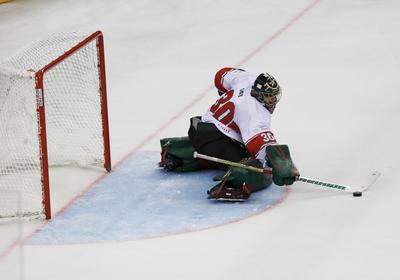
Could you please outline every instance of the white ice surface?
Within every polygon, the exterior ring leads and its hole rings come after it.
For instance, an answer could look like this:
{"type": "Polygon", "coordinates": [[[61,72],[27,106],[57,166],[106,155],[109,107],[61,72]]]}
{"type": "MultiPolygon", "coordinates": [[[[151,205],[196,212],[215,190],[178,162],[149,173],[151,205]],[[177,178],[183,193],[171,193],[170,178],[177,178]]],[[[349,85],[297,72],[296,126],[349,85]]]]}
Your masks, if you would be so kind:
{"type": "MultiPolygon", "coordinates": [[[[269,71],[275,75],[283,87],[284,95],[273,117],[273,130],[279,142],[289,144],[296,163],[303,175],[350,185],[362,184],[370,171],[377,169],[383,174],[378,182],[360,198],[300,183],[295,184],[286,200],[273,209],[255,217],[214,229],[155,239],[81,245],[23,246],[23,263],[17,262],[21,247],[11,245],[18,226],[0,225],[0,279],[12,279],[17,273],[11,271],[23,266],[25,279],[320,279],[400,279],[398,264],[400,257],[400,192],[396,173],[400,168],[399,160],[400,80],[400,2],[395,0],[284,0],[280,1],[264,0],[245,1],[233,0],[182,1],[174,0],[155,1],[145,0],[84,1],[72,0],[16,0],[0,5],[0,59],[4,59],[37,38],[57,31],[80,30],[102,30],[105,36],[112,156],[115,169],[127,155],[140,150],[158,150],[158,138],[185,135],[189,116],[200,114],[214,101],[216,94],[211,88],[214,72],[224,66],[237,66],[255,72],[269,71]]],[[[86,191],[102,173],[94,170],[58,169],[52,171],[51,175],[54,214],[65,206],[78,194],[86,191]]],[[[44,222],[25,222],[23,235],[28,236],[44,222]]]]}

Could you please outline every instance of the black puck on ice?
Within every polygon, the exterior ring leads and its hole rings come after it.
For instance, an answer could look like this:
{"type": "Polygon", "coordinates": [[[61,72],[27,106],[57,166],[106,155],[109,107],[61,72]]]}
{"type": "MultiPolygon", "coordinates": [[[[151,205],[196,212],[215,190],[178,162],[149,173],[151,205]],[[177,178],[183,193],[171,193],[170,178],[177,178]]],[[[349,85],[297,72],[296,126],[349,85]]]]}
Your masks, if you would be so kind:
{"type": "Polygon", "coordinates": [[[353,196],[355,197],[359,197],[362,196],[362,192],[353,192],[353,196]]]}

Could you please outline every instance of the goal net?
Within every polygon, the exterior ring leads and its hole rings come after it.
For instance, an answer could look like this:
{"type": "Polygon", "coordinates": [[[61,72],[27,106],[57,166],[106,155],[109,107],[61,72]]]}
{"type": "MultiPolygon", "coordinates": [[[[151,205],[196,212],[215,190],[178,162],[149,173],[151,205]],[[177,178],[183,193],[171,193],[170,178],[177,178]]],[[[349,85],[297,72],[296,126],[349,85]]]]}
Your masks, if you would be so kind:
{"type": "Polygon", "coordinates": [[[0,205],[0,217],[26,216],[51,218],[50,203],[49,176],[48,167],[57,165],[94,166],[104,167],[109,172],[111,168],[110,157],[104,59],[103,35],[98,31],[90,35],[74,33],[58,34],[32,44],[8,59],[0,63],[0,197],[3,190],[18,190],[22,195],[21,213],[15,213],[14,209],[5,205],[0,205]]]}

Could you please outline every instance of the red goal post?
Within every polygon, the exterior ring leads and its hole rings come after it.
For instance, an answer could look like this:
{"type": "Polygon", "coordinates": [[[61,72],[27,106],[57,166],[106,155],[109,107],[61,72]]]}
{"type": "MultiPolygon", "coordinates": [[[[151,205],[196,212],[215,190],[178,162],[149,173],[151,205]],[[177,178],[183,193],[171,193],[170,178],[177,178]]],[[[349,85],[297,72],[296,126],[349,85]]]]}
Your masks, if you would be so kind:
{"type": "Polygon", "coordinates": [[[0,131],[0,153],[0,196],[2,190],[16,189],[22,193],[22,213],[17,213],[12,209],[2,209],[0,204],[0,217],[38,217],[43,216],[47,219],[51,219],[51,206],[49,176],[49,167],[64,165],[91,166],[101,166],[110,172],[111,166],[108,115],[103,35],[100,30],[89,35],[75,33],[57,34],[32,44],[6,61],[0,63],[0,107],[0,122],[8,123],[0,131]],[[41,206],[38,205],[39,190],[41,194],[41,206]]]}

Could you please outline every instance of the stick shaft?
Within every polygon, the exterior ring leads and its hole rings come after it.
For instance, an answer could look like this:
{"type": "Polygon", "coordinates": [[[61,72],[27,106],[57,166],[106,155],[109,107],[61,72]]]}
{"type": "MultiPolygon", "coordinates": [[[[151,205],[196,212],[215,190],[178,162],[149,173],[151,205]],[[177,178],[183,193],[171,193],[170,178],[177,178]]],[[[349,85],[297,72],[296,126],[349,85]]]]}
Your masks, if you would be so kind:
{"type": "Polygon", "coordinates": [[[353,192],[352,187],[344,185],[335,184],[335,183],[326,182],[315,179],[300,176],[296,178],[296,181],[299,181],[311,184],[319,185],[319,186],[331,188],[340,190],[344,191],[353,192]]]}
{"type": "Polygon", "coordinates": [[[193,157],[196,158],[201,158],[207,160],[232,166],[260,173],[272,174],[272,170],[259,168],[231,161],[218,158],[209,156],[195,152],[194,151],[193,157]]]}
{"type": "MultiPolygon", "coordinates": [[[[195,152],[194,151],[193,157],[196,158],[201,158],[207,160],[240,168],[260,173],[272,174],[272,170],[259,168],[235,162],[214,157],[209,156],[195,152]]],[[[352,192],[354,191],[352,187],[344,185],[335,184],[335,183],[326,182],[315,179],[299,176],[297,178],[296,176],[296,181],[299,181],[311,184],[314,184],[323,187],[331,188],[339,190],[348,192],[352,192]]]]}

